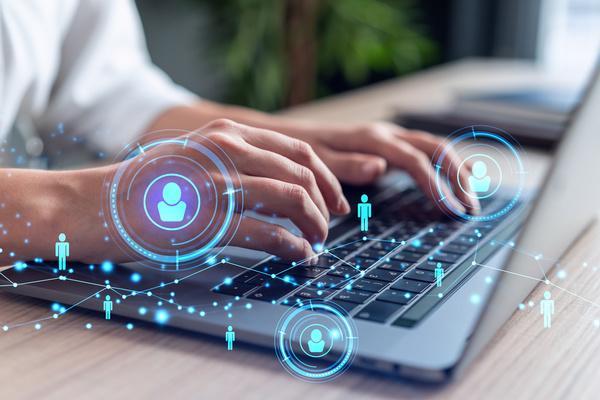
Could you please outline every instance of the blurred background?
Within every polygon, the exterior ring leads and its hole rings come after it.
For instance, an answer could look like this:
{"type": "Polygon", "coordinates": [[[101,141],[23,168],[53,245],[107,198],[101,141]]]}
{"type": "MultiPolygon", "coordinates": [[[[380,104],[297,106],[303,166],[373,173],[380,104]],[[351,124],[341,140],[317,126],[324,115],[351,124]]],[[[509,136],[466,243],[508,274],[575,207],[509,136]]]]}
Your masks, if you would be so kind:
{"type": "Polygon", "coordinates": [[[569,74],[582,84],[593,68],[600,44],[600,1],[596,0],[218,0],[137,0],[152,59],[177,82],[206,98],[249,106],[267,111],[272,111],[424,69],[438,64],[469,57],[495,57],[530,60],[560,75],[569,74]]]}

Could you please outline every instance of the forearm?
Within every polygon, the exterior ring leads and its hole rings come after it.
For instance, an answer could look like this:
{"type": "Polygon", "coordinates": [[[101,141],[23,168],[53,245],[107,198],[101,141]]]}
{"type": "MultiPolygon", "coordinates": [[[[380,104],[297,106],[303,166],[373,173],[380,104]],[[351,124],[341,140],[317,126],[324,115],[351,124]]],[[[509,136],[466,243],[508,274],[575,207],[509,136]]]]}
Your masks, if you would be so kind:
{"type": "Polygon", "coordinates": [[[104,231],[100,214],[102,180],[100,171],[89,170],[67,171],[51,171],[16,169],[2,169],[0,173],[0,185],[3,189],[0,201],[0,223],[2,227],[0,231],[1,242],[0,265],[10,265],[17,261],[27,261],[38,257],[47,260],[55,259],[55,244],[59,233],[65,233],[71,245],[70,259],[84,261],[96,259],[102,252],[104,231]]]}
{"type": "Polygon", "coordinates": [[[198,103],[190,106],[175,107],[166,111],[155,119],[146,131],[150,132],[162,129],[175,129],[194,130],[216,119],[224,118],[255,127],[272,130],[284,133],[307,129],[317,129],[318,125],[314,122],[302,120],[296,120],[277,116],[243,107],[229,105],[225,105],[208,101],[202,101],[198,103]]]}

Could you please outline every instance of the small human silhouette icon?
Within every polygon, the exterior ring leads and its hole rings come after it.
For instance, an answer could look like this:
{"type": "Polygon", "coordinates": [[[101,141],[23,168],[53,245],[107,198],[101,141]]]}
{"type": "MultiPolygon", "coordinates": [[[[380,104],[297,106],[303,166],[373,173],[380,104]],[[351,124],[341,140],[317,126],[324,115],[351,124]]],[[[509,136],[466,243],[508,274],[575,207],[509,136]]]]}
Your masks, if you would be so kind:
{"type": "Polygon", "coordinates": [[[368,203],[368,197],[366,194],[362,194],[361,199],[361,203],[359,203],[357,209],[358,215],[357,215],[360,220],[360,231],[364,232],[368,231],[368,225],[369,219],[372,215],[372,208],[370,203],[368,203]]]}
{"type": "Polygon", "coordinates": [[[308,342],[308,347],[310,352],[313,353],[322,353],[324,349],[325,343],[323,339],[321,330],[314,328],[311,332],[310,336],[310,340],[308,342]]]}
{"type": "Polygon", "coordinates": [[[554,305],[554,300],[551,299],[551,293],[548,291],[544,291],[544,299],[540,301],[540,312],[543,316],[544,328],[551,328],[552,316],[555,312],[554,305]]]}
{"type": "Polygon", "coordinates": [[[69,242],[66,241],[66,234],[61,232],[58,236],[58,240],[55,244],[55,256],[57,257],[59,270],[66,270],[66,260],[70,253],[70,247],[69,242]]]}
{"type": "Polygon", "coordinates": [[[235,340],[235,331],[234,333],[233,328],[230,324],[230,326],[228,326],[227,331],[225,334],[225,339],[227,343],[227,349],[228,351],[232,351],[233,349],[233,343],[235,340]]]}
{"type": "Polygon", "coordinates": [[[491,180],[490,176],[487,173],[487,166],[484,161],[478,160],[473,164],[472,169],[472,175],[468,177],[469,182],[469,186],[474,193],[483,193],[489,191],[491,180]]]}
{"type": "Polygon", "coordinates": [[[111,313],[113,309],[113,302],[111,299],[110,295],[106,295],[105,300],[103,303],[103,309],[105,312],[105,318],[106,320],[110,320],[111,318],[111,313]]]}
{"type": "Polygon", "coordinates": [[[164,186],[162,196],[163,194],[163,201],[158,202],[158,210],[161,221],[166,222],[181,222],[184,218],[187,205],[184,201],[181,200],[182,195],[180,186],[174,182],[169,182],[164,186]]]}

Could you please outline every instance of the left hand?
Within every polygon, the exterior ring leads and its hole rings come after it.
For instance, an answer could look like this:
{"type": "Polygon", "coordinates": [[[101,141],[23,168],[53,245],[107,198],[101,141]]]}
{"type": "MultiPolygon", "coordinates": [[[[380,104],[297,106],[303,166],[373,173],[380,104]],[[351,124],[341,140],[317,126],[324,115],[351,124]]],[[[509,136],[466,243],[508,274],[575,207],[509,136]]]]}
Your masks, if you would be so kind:
{"type": "MultiPolygon", "coordinates": [[[[435,172],[432,162],[432,158],[437,149],[445,144],[443,139],[421,131],[409,130],[388,122],[375,122],[356,125],[343,125],[321,128],[300,129],[285,133],[309,143],[340,181],[351,184],[358,185],[371,183],[384,174],[388,166],[397,167],[408,172],[426,195],[434,201],[438,201],[436,193],[431,189],[435,187],[435,172]]],[[[454,150],[449,149],[442,170],[450,179],[452,190],[444,185],[441,190],[457,210],[473,213],[479,211],[479,203],[474,196],[470,196],[461,189],[458,180],[460,179],[463,188],[468,188],[469,164],[457,174],[461,159],[454,150]]]]}

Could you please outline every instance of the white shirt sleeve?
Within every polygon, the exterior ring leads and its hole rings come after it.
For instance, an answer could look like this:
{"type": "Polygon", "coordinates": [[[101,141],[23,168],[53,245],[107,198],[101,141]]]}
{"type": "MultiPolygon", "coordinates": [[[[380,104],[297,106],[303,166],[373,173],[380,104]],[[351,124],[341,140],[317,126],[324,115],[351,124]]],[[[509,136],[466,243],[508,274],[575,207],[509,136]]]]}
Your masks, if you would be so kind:
{"type": "Polygon", "coordinates": [[[36,122],[40,130],[51,131],[61,122],[70,133],[85,137],[90,145],[109,153],[116,153],[142,133],[155,117],[167,109],[179,105],[188,104],[198,100],[196,96],[175,84],[159,69],[151,63],[146,47],[141,23],[133,2],[129,0],[80,0],[71,23],[64,34],[58,72],[46,110],[36,122]]]}

